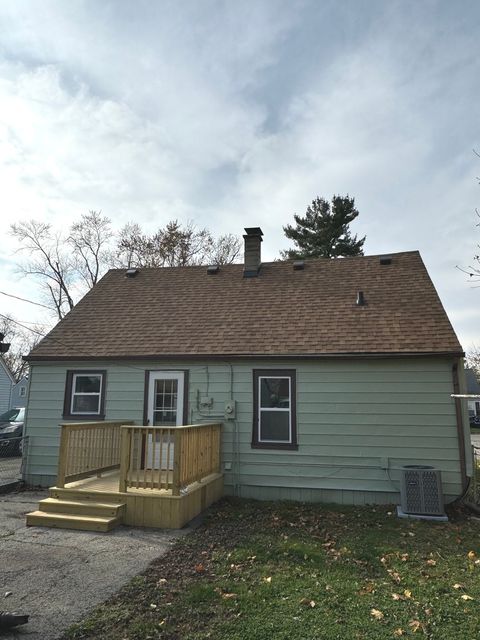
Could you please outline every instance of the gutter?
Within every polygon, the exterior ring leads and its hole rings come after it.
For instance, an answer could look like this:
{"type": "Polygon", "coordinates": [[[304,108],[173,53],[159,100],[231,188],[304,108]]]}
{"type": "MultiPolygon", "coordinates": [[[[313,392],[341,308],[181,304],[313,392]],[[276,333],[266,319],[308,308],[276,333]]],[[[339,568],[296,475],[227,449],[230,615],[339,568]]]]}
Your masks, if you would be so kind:
{"type": "Polygon", "coordinates": [[[44,355],[33,355],[23,356],[24,360],[29,362],[80,361],[117,361],[184,360],[231,360],[236,359],[240,360],[251,359],[280,360],[292,360],[296,359],[311,360],[324,360],[348,358],[359,359],[411,358],[420,357],[446,357],[463,358],[466,354],[462,351],[441,351],[433,352],[367,352],[363,353],[355,352],[306,354],[249,353],[217,354],[201,354],[197,353],[191,354],[178,353],[164,354],[108,355],[44,355]]]}

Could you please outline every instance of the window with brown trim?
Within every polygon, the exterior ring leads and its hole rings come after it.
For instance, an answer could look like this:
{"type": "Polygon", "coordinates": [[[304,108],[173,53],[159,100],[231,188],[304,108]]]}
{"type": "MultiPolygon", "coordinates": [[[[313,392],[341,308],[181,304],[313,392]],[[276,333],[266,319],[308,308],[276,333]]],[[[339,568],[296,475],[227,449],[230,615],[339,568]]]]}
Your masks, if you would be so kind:
{"type": "Polygon", "coordinates": [[[253,371],[253,397],[254,401],[252,447],[258,448],[281,449],[297,449],[296,416],[296,370],[264,370],[258,369],[253,371]]]}
{"type": "Polygon", "coordinates": [[[105,415],[106,370],[67,370],[63,418],[88,419],[104,419],[105,415]]]}

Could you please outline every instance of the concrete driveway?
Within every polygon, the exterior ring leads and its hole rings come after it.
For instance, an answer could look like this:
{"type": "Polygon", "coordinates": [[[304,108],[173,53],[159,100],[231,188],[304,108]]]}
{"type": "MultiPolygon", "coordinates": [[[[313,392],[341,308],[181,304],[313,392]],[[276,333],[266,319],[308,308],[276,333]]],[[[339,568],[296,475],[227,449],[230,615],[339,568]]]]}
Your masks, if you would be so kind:
{"type": "Polygon", "coordinates": [[[178,531],[171,531],[120,527],[109,534],[30,527],[25,527],[25,514],[37,508],[39,499],[46,497],[47,492],[27,492],[0,495],[0,610],[30,614],[29,624],[11,631],[0,633],[0,639],[54,640],[69,626],[116,591],[132,577],[143,570],[155,558],[167,551],[176,539],[188,532],[188,528],[178,531]]]}

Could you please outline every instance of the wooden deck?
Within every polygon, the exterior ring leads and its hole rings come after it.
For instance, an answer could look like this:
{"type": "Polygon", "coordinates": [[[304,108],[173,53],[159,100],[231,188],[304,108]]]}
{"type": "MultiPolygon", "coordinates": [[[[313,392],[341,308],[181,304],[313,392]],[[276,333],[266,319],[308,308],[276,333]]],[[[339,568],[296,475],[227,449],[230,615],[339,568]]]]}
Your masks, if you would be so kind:
{"type": "Polygon", "coordinates": [[[223,475],[220,470],[220,425],[194,425],[185,427],[163,428],[123,425],[117,423],[63,424],[57,485],[51,488],[47,499],[40,502],[39,510],[27,515],[27,525],[108,531],[120,523],[133,526],[168,528],[180,528],[223,495],[223,475]]]}
{"type": "MultiPolygon", "coordinates": [[[[91,477],[82,479],[65,484],[64,489],[80,491],[110,493],[119,494],[119,488],[120,474],[119,470],[113,470],[103,474],[99,477],[91,477]]],[[[145,495],[152,496],[152,489],[139,486],[138,488],[134,486],[128,488],[128,493],[139,495],[145,495]]],[[[155,482],[154,490],[156,495],[172,495],[171,489],[159,488],[155,482]]],[[[170,472],[165,470],[161,472],[161,477],[163,484],[167,483],[170,472]]],[[[145,474],[147,483],[151,480],[153,475],[151,470],[146,470],[145,474]]]]}

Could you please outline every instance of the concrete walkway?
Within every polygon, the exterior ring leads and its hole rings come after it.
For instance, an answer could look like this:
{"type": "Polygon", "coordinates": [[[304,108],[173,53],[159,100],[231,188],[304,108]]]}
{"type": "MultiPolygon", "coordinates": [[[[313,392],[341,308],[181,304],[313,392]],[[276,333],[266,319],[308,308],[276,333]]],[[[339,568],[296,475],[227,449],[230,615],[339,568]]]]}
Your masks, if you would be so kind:
{"type": "Polygon", "coordinates": [[[168,531],[120,527],[109,534],[30,527],[25,527],[25,514],[37,508],[39,499],[47,496],[46,492],[27,492],[0,495],[0,610],[30,614],[29,624],[11,631],[0,633],[1,640],[21,639],[30,640],[53,640],[74,622],[79,620],[96,605],[102,602],[143,569],[155,558],[165,553],[176,539],[188,532],[188,528],[178,531],[168,531]]]}

